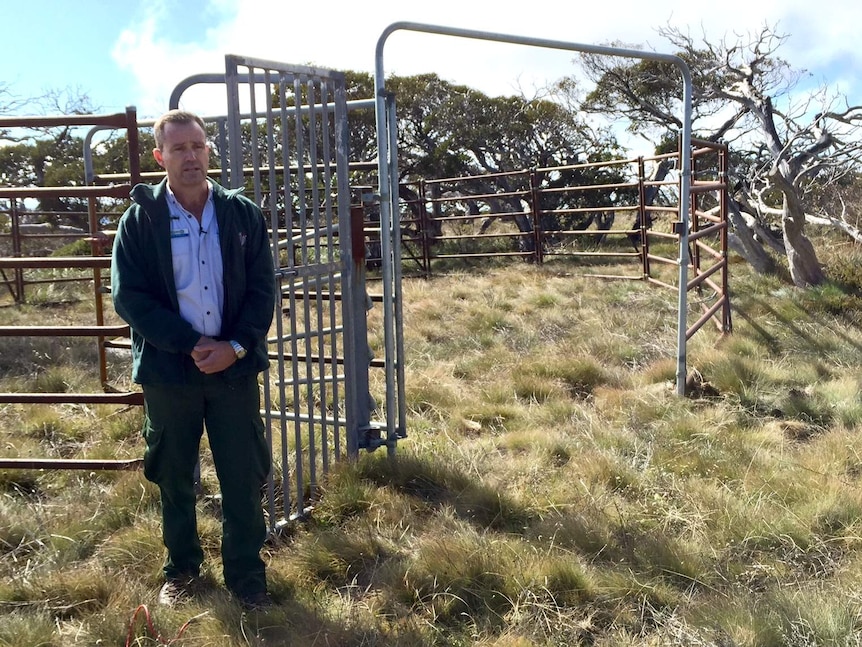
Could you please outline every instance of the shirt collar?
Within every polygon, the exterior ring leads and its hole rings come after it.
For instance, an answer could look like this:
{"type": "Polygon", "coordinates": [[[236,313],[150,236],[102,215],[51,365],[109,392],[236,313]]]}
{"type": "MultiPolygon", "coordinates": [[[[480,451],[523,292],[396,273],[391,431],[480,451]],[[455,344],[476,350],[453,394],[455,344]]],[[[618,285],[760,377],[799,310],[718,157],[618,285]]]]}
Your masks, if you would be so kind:
{"type": "MultiPolygon", "coordinates": [[[[179,209],[186,211],[179,202],[169,183],[166,180],[167,195],[167,199],[170,206],[175,209],[179,209]]],[[[209,181],[207,182],[208,192],[207,203],[212,203],[213,199],[213,189],[212,185],[209,181]]]]}

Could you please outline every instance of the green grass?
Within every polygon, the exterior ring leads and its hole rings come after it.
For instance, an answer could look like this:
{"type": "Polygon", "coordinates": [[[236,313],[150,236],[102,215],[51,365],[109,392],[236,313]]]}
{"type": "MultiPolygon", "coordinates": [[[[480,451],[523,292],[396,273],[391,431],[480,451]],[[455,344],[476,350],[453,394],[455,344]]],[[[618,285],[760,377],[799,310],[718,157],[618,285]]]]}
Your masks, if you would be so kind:
{"type": "MultiPolygon", "coordinates": [[[[833,284],[801,291],[733,264],[733,335],[722,337],[708,326],[689,343],[688,366],[700,388],[689,399],[675,395],[676,296],[638,282],[603,281],[583,276],[576,264],[558,260],[544,268],[518,264],[406,281],[404,291],[408,438],[400,442],[394,462],[382,450],[336,466],[321,482],[321,494],[310,520],[293,524],[264,550],[277,609],[264,615],[243,615],[220,584],[219,513],[202,499],[198,513],[210,589],[188,606],[167,611],[154,605],[162,557],[158,493],[140,474],[0,470],[0,646],[116,644],[158,645],[138,605],[145,604],[154,628],[166,641],[184,632],[177,645],[275,645],[548,647],[557,645],[630,646],[801,647],[862,645],[862,476],[860,370],[862,355],[859,255],[843,250],[828,268],[833,284]]],[[[0,435],[4,456],[132,458],[141,455],[140,410],[114,407],[0,405],[0,435]]],[[[0,391],[97,390],[96,361],[85,341],[0,340],[0,391]]],[[[85,321],[91,316],[86,294],[65,289],[61,300],[46,291],[37,305],[0,307],[2,325],[85,321]]],[[[370,311],[371,347],[382,357],[379,308],[370,311]]],[[[113,381],[128,385],[128,364],[115,355],[110,366],[113,381]]],[[[214,488],[214,473],[205,455],[204,480],[214,488]]],[[[379,402],[383,387],[376,372],[371,385],[379,402]]]]}

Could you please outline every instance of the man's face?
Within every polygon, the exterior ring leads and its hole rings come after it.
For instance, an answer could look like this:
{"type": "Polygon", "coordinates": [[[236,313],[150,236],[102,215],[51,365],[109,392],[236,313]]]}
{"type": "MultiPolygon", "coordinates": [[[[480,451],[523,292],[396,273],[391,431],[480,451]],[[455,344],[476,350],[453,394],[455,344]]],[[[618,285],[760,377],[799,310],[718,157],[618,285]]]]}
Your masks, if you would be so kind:
{"type": "Polygon", "coordinates": [[[153,154],[158,164],[166,170],[169,183],[174,190],[201,185],[206,182],[206,177],[209,161],[209,147],[206,140],[206,134],[197,122],[193,121],[189,123],[168,123],[164,126],[162,147],[154,149],[153,154]]]}

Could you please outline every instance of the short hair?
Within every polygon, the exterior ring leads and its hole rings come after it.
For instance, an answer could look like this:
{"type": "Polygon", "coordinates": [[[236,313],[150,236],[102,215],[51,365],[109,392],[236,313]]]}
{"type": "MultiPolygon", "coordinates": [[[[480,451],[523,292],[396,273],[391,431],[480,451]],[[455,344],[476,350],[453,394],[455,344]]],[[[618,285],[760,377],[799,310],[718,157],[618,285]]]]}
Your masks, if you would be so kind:
{"type": "Polygon", "coordinates": [[[160,151],[164,142],[164,133],[165,125],[169,123],[186,124],[194,122],[198,124],[206,134],[206,127],[205,123],[201,117],[193,113],[176,109],[167,112],[157,119],[153,127],[156,146],[160,151]]]}

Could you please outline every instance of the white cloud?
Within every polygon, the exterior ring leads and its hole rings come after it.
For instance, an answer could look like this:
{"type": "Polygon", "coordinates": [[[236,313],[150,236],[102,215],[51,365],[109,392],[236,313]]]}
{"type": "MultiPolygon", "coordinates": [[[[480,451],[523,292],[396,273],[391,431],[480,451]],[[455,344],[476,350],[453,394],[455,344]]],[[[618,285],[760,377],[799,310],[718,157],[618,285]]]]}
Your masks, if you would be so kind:
{"type": "MultiPolygon", "coordinates": [[[[153,116],[166,108],[170,92],[179,81],[193,74],[223,71],[226,52],[292,63],[373,72],[376,45],[385,28],[396,21],[407,21],[575,43],[600,44],[617,41],[670,53],[657,36],[656,28],[663,25],[688,26],[696,37],[703,31],[712,39],[759,30],[765,24],[791,36],[778,53],[795,67],[817,70],[827,82],[841,83],[844,90],[858,89],[856,73],[862,69],[862,60],[855,47],[857,26],[862,20],[862,10],[848,0],[821,0],[814,9],[808,0],[727,0],[721,3],[679,3],[672,0],[626,1],[586,7],[570,0],[553,0],[507,8],[498,2],[453,0],[406,4],[395,0],[379,0],[371,5],[346,0],[312,3],[289,3],[278,0],[217,0],[209,17],[222,20],[188,42],[174,42],[162,35],[167,13],[147,3],[147,17],[120,34],[114,49],[114,59],[137,79],[139,116],[153,116]]],[[[411,74],[432,71],[451,81],[471,85],[491,94],[515,93],[522,89],[527,93],[572,71],[574,53],[398,30],[388,38],[384,50],[385,73],[411,74]]],[[[210,114],[216,110],[211,91],[189,91],[187,108],[210,114]]]]}

